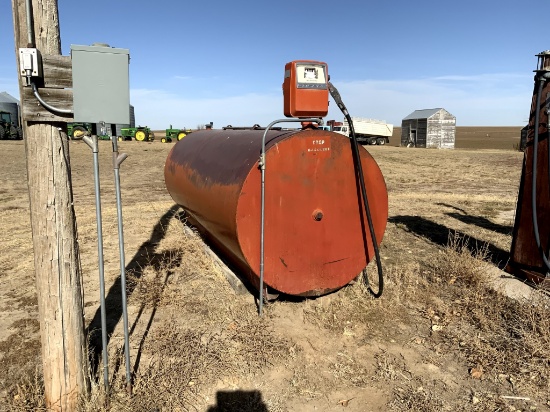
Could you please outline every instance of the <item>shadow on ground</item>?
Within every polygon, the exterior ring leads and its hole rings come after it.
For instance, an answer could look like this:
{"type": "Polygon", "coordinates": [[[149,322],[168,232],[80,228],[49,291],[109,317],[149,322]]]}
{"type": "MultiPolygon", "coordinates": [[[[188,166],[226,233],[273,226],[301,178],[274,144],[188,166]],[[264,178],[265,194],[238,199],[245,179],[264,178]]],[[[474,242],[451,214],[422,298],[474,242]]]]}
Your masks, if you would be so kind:
{"type": "Polygon", "coordinates": [[[450,238],[457,236],[467,240],[467,247],[472,253],[486,246],[489,254],[489,259],[493,264],[501,269],[504,268],[509,257],[509,252],[502,249],[494,245],[450,228],[446,226],[429,220],[422,217],[416,216],[403,215],[390,217],[387,221],[395,224],[404,226],[405,230],[419,237],[423,238],[440,246],[444,247],[448,245],[450,238]]]}
{"type": "Polygon", "coordinates": [[[446,212],[445,214],[450,217],[454,218],[466,224],[474,225],[479,227],[485,229],[498,233],[506,235],[511,235],[513,229],[511,225],[503,225],[495,223],[484,217],[478,216],[474,216],[470,215],[464,210],[455,206],[444,203],[438,203],[435,205],[447,207],[455,210],[457,212],[446,212]]]}
{"type": "Polygon", "coordinates": [[[263,401],[261,392],[255,390],[253,391],[242,391],[239,390],[235,391],[218,391],[216,395],[216,405],[209,407],[207,412],[268,412],[267,406],[263,401]]]}
{"type": "MultiPolygon", "coordinates": [[[[159,243],[164,239],[170,221],[179,209],[179,205],[173,205],[163,215],[155,225],[149,239],[143,243],[126,267],[126,273],[131,275],[138,280],[143,274],[146,267],[152,267],[157,270],[164,266],[169,260],[175,266],[181,258],[174,250],[156,252],[159,243]]],[[[106,325],[108,343],[114,330],[121,319],[123,314],[121,280],[120,274],[106,293],[105,304],[107,314],[106,325]]],[[[103,347],[101,329],[101,308],[99,306],[86,331],[89,338],[90,363],[92,370],[92,376],[96,376],[103,347]]],[[[143,336],[140,341],[139,349],[134,366],[134,374],[138,369],[141,350],[156,313],[156,307],[154,307],[143,336]]],[[[133,331],[146,305],[142,305],[130,331],[130,335],[133,331]]],[[[135,289],[136,283],[127,284],[127,297],[129,298],[135,289]]],[[[122,356],[117,356],[115,371],[119,368],[122,356]]],[[[165,286],[172,272],[168,271],[164,280],[165,286]]]]}

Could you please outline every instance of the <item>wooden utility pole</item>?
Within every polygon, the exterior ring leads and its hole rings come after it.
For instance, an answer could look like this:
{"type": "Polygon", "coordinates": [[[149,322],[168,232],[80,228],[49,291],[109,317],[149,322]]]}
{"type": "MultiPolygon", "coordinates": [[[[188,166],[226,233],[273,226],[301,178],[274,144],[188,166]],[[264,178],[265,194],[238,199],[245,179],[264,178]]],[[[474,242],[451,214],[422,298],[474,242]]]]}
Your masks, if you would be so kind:
{"type": "MultiPolygon", "coordinates": [[[[24,86],[21,77],[19,82],[25,143],[31,222],[42,348],[42,355],[46,406],[49,410],[62,411],[74,411],[80,398],[88,392],[89,378],[83,312],[83,293],[70,167],[69,146],[66,131],[66,121],[72,119],[71,115],[56,115],[42,108],[28,86],[24,86]]],[[[65,109],[72,109],[71,91],[63,88],[71,87],[70,78],[67,74],[71,61],[60,56],[61,50],[57,0],[32,0],[33,36],[34,45],[28,45],[27,16],[25,0],[12,0],[15,46],[19,73],[19,47],[36,47],[42,55],[44,64],[44,80],[37,80],[39,93],[46,102],[56,108],[58,104],[65,109]]]]}

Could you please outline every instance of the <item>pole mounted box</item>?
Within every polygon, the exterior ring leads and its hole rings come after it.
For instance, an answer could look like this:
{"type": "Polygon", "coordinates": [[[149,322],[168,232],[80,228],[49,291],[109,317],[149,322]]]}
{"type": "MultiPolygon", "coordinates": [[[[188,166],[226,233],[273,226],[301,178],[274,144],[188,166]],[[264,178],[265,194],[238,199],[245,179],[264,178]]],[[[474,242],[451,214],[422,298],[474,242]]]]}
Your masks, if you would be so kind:
{"type": "Polygon", "coordinates": [[[113,48],[103,44],[90,46],[76,45],[71,45],[74,121],[79,122],[97,123],[102,122],[117,124],[130,124],[129,109],[130,105],[129,92],[129,49],[113,48]]]}

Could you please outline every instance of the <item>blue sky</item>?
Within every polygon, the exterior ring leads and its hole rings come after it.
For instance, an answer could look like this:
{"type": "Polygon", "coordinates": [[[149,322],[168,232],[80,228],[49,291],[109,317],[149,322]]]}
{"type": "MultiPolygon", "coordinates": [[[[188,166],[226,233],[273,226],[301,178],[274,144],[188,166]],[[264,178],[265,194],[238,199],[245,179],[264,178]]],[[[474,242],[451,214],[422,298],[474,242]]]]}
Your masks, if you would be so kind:
{"type": "MultiPolygon", "coordinates": [[[[63,55],[69,55],[71,44],[86,45],[99,42],[130,50],[130,100],[135,107],[136,123],[158,129],[174,126],[191,128],[213,121],[215,126],[265,124],[283,117],[282,83],[285,63],[301,58],[327,62],[332,83],[338,88],[352,116],[378,118],[400,126],[401,119],[417,109],[443,107],[456,116],[458,126],[522,126],[528,120],[537,53],[550,48],[550,41],[545,38],[542,3],[529,0],[467,0],[447,2],[427,0],[407,1],[332,0],[304,1],[275,0],[193,1],[159,0],[147,2],[139,0],[58,0],[63,55]]],[[[0,89],[18,97],[11,9],[11,0],[0,0],[0,89]]],[[[332,101],[327,119],[343,119],[332,101]]]]}

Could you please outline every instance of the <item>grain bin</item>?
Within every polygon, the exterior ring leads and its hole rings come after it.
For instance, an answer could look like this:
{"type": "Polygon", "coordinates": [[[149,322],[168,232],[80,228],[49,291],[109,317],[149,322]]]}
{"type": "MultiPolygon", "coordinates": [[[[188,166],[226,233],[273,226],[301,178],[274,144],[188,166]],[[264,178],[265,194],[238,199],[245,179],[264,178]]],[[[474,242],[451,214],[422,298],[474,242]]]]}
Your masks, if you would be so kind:
{"type": "MultiPolygon", "coordinates": [[[[265,217],[265,285],[278,292],[302,296],[318,296],[340,288],[354,279],[375,255],[360,197],[353,162],[350,140],[346,136],[323,130],[306,129],[269,131],[266,138],[265,217]]],[[[167,189],[175,202],[183,207],[194,223],[223,255],[254,287],[259,288],[261,176],[258,166],[263,130],[228,130],[197,131],[175,144],[168,157],[165,166],[165,180],[167,189]]],[[[364,148],[359,149],[377,242],[381,241],[385,230],[388,213],[388,199],[384,179],[376,162],[364,148]]]]}
{"type": "Polygon", "coordinates": [[[2,111],[10,113],[12,121],[16,127],[20,127],[19,114],[19,101],[10,95],[6,92],[0,92],[0,111],[2,111]]]}
{"type": "Polygon", "coordinates": [[[122,136],[122,132],[121,129],[124,128],[135,127],[135,117],[134,106],[130,104],[129,108],[130,112],[130,124],[116,124],[115,127],[115,131],[114,131],[116,136],[122,136]]]}

